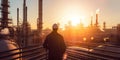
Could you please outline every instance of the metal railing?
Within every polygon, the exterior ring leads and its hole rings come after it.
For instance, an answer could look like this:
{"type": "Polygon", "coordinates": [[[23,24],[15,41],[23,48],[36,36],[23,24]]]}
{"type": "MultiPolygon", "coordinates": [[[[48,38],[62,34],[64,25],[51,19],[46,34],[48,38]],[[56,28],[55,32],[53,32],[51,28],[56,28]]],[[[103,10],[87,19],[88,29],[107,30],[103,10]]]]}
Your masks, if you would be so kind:
{"type": "Polygon", "coordinates": [[[98,60],[96,59],[103,60],[119,60],[120,58],[120,51],[118,51],[120,48],[119,47],[114,47],[114,48],[112,47],[114,46],[110,47],[112,46],[108,46],[105,50],[105,48],[99,48],[91,49],[87,49],[76,47],[78,48],[73,47],[69,47],[67,50],[68,57],[66,58],[69,60],[69,59],[72,60],[81,60],[79,59],[84,60],[98,60]],[[117,51],[113,50],[113,51],[109,49],[108,48],[108,47],[111,48],[113,48],[113,49],[116,48],[115,49],[119,48],[118,49],[117,51]]]}
{"type": "MultiPolygon", "coordinates": [[[[119,60],[120,58],[120,50],[119,52],[120,47],[112,46],[108,46],[105,48],[95,48],[91,49],[93,48],[89,49],[80,47],[68,47],[66,51],[67,57],[67,59],[65,60],[98,60],[96,59],[103,60],[119,60]],[[110,50],[110,48],[114,48],[116,50],[118,51],[110,50]]],[[[0,60],[47,60],[47,54],[48,54],[42,46],[38,45],[33,45],[35,46],[31,46],[20,48],[14,49],[7,51],[0,52],[0,60]]]]}
{"type": "Polygon", "coordinates": [[[36,45],[32,46],[26,47],[14,49],[7,51],[0,52],[0,60],[42,60],[40,59],[44,60],[43,59],[45,60],[47,58],[46,55],[47,54],[45,50],[44,50],[42,46],[36,45]]]}

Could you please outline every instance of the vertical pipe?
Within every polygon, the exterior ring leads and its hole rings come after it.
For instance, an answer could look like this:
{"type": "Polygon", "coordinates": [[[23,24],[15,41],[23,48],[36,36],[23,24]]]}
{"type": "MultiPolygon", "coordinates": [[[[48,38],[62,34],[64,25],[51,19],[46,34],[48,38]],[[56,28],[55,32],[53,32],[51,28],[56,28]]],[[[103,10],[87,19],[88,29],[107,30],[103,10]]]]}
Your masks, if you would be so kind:
{"type": "Polygon", "coordinates": [[[41,34],[42,36],[42,1],[44,0],[38,0],[38,13],[39,11],[38,16],[37,25],[38,35],[39,41],[42,41],[41,34]]]}
{"type": "Polygon", "coordinates": [[[25,8],[25,25],[26,33],[25,31],[26,38],[25,36],[26,40],[26,45],[28,45],[28,32],[29,34],[28,29],[27,17],[27,5],[25,8]]]}
{"type": "Polygon", "coordinates": [[[24,0],[23,3],[23,22],[22,31],[23,39],[24,43],[23,41],[23,46],[27,46],[27,33],[26,35],[27,29],[26,31],[27,26],[26,23],[27,25],[26,16],[26,0],[24,0]]]}
{"type": "Polygon", "coordinates": [[[98,13],[96,13],[96,26],[98,26],[98,13]]]}
{"type": "Polygon", "coordinates": [[[40,32],[42,29],[42,0],[39,0],[39,20],[40,32]]]}
{"type": "Polygon", "coordinates": [[[39,15],[38,15],[41,22],[42,20],[42,0],[39,0],[39,7],[38,5],[39,11],[39,15]]]}
{"type": "Polygon", "coordinates": [[[93,16],[91,16],[91,28],[93,25],[93,16]]]}
{"type": "Polygon", "coordinates": [[[23,25],[25,22],[26,18],[25,14],[26,16],[26,11],[25,13],[26,9],[26,0],[24,0],[23,5],[23,25]]]}
{"type": "Polygon", "coordinates": [[[39,8],[38,13],[39,11],[38,16],[38,22],[37,20],[38,25],[37,23],[38,26],[37,26],[39,34],[41,33],[42,27],[42,0],[39,0],[38,3],[38,10],[39,8]]]}
{"type": "Polygon", "coordinates": [[[17,27],[19,27],[19,8],[17,8],[17,27]]]}
{"type": "Polygon", "coordinates": [[[103,29],[106,29],[106,22],[103,22],[103,29]]]}
{"type": "Polygon", "coordinates": [[[25,8],[25,20],[27,24],[27,5],[25,8]]]}

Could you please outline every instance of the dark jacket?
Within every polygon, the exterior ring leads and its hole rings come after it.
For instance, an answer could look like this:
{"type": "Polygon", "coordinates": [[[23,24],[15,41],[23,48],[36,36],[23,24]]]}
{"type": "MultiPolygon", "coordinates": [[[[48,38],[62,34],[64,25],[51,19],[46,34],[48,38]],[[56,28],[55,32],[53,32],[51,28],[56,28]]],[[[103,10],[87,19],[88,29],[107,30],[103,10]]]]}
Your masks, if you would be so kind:
{"type": "Polygon", "coordinates": [[[43,47],[49,50],[49,52],[57,52],[64,53],[66,49],[66,47],[63,37],[55,31],[54,31],[50,33],[46,38],[44,42],[43,47]]]}

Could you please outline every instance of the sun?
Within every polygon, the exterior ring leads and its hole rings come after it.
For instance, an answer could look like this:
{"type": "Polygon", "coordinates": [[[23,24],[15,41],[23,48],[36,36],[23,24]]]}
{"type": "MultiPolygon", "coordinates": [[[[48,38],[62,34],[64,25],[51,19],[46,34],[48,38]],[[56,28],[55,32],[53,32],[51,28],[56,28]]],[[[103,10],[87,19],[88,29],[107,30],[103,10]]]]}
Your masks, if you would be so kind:
{"type": "Polygon", "coordinates": [[[61,28],[65,29],[64,28],[67,24],[68,26],[70,21],[72,23],[70,24],[74,27],[77,27],[78,25],[82,23],[82,24],[86,23],[85,20],[85,16],[73,15],[65,17],[64,17],[59,21],[61,28]]]}
{"type": "Polygon", "coordinates": [[[80,18],[78,17],[70,17],[70,19],[72,26],[77,26],[80,22],[80,18]]]}
{"type": "Polygon", "coordinates": [[[72,26],[76,26],[81,23],[85,24],[85,16],[76,16],[78,15],[74,16],[76,15],[69,17],[69,18],[71,22],[72,26]]]}

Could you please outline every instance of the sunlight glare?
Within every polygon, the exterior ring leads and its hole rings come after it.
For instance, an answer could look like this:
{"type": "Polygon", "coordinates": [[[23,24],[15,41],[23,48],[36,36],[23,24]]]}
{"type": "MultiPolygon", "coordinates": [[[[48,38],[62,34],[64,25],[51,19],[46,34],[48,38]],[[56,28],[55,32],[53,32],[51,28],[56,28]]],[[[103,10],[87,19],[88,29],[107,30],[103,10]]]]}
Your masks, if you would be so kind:
{"type": "Polygon", "coordinates": [[[97,9],[96,12],[96,14],[99,14],[100,10],[101,9],[97,9]]]}
{"type": "Polygon", "coordinates": [[[80,22],[80,18],[78,17],[71,17],[70,22],[71,20],[72,26],[77,26],[80,22]]]}
{"type": "Polygon", "coordinates": [[[72,26],[76,26],[81,23],[84,23],[85,21],[85,16],[71,16],[73,17],[69,17],[71,22],[72,26]]]}

